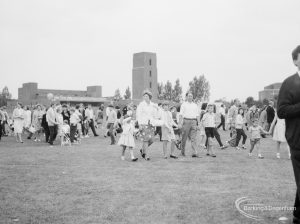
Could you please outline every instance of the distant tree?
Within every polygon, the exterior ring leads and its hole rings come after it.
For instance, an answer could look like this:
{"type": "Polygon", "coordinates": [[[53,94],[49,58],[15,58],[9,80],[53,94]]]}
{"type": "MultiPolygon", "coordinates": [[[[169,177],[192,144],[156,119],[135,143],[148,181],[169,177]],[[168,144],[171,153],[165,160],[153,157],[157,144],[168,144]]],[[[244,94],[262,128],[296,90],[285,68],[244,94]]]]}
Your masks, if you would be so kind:
{"type": "Polygon", "coordinates": [[[172,100],[175,102],[179,103],[182,97],[182,88],[180,84],[180,80],[178,78],[175,82],[175,84],[172,95],[172,100]]]}
{"type": "Polygon", "coordinates": [[[189,82],[189,91],[193,93],[194,98],[202,99],[206,101],[210,100],[209,99],[210,93],[210,86],[208,80],[204,77],[206,76],[202,75],[198,77],[195,76],[192,81],[189,82]]]}
{"type": "Polygon", "coordinates": [[[6,99],[11,99],[12,95],[10,94],[7,86],[5,86],[2,91],[2,96],[6,99]]]}
{"type": "Polygon", "coordinates": [[[129,86],[128,86],[125,91],[124,98],[125,99],[131,99],[131,92],[129,86]]]}
{"type": "Polygon", "coordinates": [[[172,96],[173,92],[172,83],[168,80],[164,86],[163,97],[164,100],[172,100],[173,97],[172,96]]]}
{"type": "Polygon", "coordinates": [[[120,90],[118,89],[115,90],[114,99],[116,101],[120,101],[118,100],[122,99],[120,92],[120,90]]]}
{"type": "Polygon", "coordinates": [[[253,97],[251,96],[247,97],[247,98],[245,102],[245,104],[249,107],[250,107],[255,104],[255,101],[253,97]]]}
{"type": "Polygon", "coordinates": [[[161,81],[161,83],[158,83],[158,98],[159,100],[163,100],[164,98],[164,85],[161,81]]]}

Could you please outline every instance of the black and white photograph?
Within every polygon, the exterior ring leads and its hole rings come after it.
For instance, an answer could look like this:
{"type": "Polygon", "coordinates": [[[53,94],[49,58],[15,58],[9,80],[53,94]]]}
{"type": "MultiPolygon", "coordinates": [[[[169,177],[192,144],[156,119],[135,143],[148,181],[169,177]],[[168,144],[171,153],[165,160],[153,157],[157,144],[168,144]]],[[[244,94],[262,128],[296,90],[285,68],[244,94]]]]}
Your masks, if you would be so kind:
{"type": "Polygon", "coordinates": [[[249,224],[300,224],[300,0],[265,0],[186,0],[86,0],[0,0],[0,224],[249,224]]]}

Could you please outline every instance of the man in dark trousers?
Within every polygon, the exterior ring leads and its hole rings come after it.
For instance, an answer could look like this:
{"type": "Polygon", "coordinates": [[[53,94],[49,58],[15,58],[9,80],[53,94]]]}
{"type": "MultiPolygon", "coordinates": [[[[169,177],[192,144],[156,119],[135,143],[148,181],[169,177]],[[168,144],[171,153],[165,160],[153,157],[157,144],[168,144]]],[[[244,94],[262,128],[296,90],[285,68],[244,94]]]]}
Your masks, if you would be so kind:
{"type": "Polygon", "coordinates": [[[274,102],[273,101],[269,101],[269,105],[266,109],[267,115],[267,130],[268,132],[275,116],[274,102]]]}
{"type": "Polygon", "coordinates": [[[283,83],[280,90],[278,98],[278,117],[286,120],[286,131],[285,135],[288,143],[290,147],[291,158],[297,189],[294,207],[296,208],[293,213],[294,217],[293,219],[293,223],[300,223],[300,166],[300,44],[292,53],[293,62],[297,66],[298,70],[297,73],[287,78],[283,83]]]}

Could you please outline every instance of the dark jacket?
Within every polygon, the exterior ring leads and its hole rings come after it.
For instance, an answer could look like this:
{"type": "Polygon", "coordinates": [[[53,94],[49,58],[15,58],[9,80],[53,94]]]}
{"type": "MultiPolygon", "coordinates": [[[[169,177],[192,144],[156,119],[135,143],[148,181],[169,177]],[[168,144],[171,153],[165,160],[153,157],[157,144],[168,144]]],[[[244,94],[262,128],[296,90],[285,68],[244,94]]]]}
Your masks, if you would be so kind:
{"type": "Polygon", "coordinates": [[[272,122],[274,119],[275,115],[275,111],[273,107],[269,106],[266,108],[267,116],[267,121],[268,123],[272,123],[272,122]]]}
{"type": "Polygon", "coordinates": [[[286,123],[286,138],[288,143],[292,150],[300,150],[300,78],[297,72],[296,74],[289,77],[284,81],[281,87],[278,98],[278,102],[277,113],[279,118],[285,119],[286,123]]]}

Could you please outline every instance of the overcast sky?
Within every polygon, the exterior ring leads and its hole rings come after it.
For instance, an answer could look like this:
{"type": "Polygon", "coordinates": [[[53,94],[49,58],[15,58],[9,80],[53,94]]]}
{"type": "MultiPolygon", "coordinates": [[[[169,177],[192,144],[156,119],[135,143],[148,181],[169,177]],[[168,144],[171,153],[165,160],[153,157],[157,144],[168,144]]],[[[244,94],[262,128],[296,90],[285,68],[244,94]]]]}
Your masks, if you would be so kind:
{"type": "Polygon", "coordinates": [[[300,0],[184,0],[93,0],[85,1],[71,0],[67,1],[59,0],[44,1],[40,0],[0,0],[0,89],[7,85],[14,98],[17,98],[17,89],[25,82],[38,82],[40,88],[85,90],[87,85],[102,85],[104,97],[113,95],[116,88],[120,88],[122,95],[127,86],[131,87],[132,61],[133,53],[144,51],[156,52],[158,62],[158,82],[174,81],[179,78],[186,92],[188,83],[194,76],[204,74],[211,84],[211,100],[225,97],[229,100],[237,97],[244,101],[248,95],[258,99],[258,91],[268,84],[279,82],[296,71],[292,63],[291,52],[300,42],[300,0]]]}

